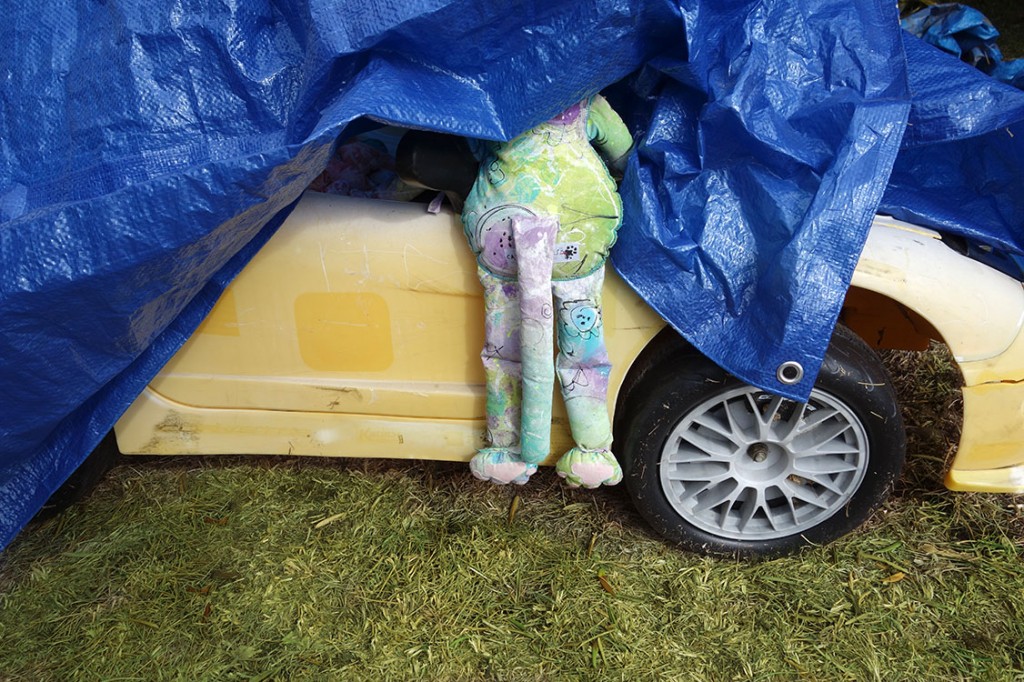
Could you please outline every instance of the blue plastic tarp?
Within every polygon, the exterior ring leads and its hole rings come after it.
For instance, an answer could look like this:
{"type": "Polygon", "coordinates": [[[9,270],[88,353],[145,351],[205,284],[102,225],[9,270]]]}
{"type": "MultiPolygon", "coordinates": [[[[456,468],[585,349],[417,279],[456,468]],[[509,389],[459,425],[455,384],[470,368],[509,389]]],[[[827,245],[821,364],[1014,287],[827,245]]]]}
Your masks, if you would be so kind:
{"type": "Polygon", "coordinates": [[[809,395],[866,235],[900,144],[910,105],[906,69],[894,4],[881,0],[850,3],[795,0],[783,3],[749,3],[749,11],[738,11],[735,3],[684,2],[689,53],[684,60],[662,59],[647,68],[637,84],[650,108],[644,119],[647,131],[622,185],[626,217],[613,259],[616,268],[647,302],[706,355],[750,383],[801,400],[809,395]],[[792,384],[779,381],[779,369],[788,363],[799,363],[804,378],[792,384]]]}
{"type": "Polygon", "coordinates": [[[661,59],[647,66],[634,89],[646,98],[633,114],[640,117],[645,135],[622,186],[627,215],[613,259],[615,266],[648,303],[705,354],[746,381],[794,399],[806,399],[813,384],[873,214],[877,211],[1013,253],[1024,252],[1024,93],[897,29],[885,3],[825,3],[792,1],[767,9],[766,3],[751,3],[761,11],[736,13],[732,5],[709,8],[696,1],[686,14],[689,55],[683,60],[661,59]],[[780,384],[779,368],[793,361],[805,370],[802,382],[780,384]]]}
{"type": "MultiPolygon", "coordinates": [[[[518,3],[459,0],[256,2],[217,4],[57,0],[7,8],[0,33],[0,359],[0,545],[5,545],[104,435],[131,401],[201,321],[228,282],[278,226],[303,189],[323,168],[335,139],[360,117],[484,138],[507,139],[585,96],[614,84],[613,100],[642,140],[622,186],[626,215],[613,263],[646,299],[701,350],[745,380],[799,399],[810,389],[872,214],[884,196],[906,188],[900,205],[925,221],[944,224],[944,210],[914,178],[935,156],[946,158],[944,124],[986,115],[952,146],[1019,124],[1018,101],[1004,91],[976,103],[939,93],[909,114],[925,134],[898,155],[912,97],[894,3],[881,0],[552,0],[518,3]],[[774,374],[779,363],[797,359],[808,370],[802,383],[781,385],[774,374]],[[885,188],[893,163],[906,183],[885,188]]],[[[955,227],[1019,246],[1017,213],[1000,209],[1001,223],[955,227]]],[[[1020,147],[999,170],[1004,189],[1012,184],[1020,147]]],[[[1000,194],[1001,188],[972,186],[968,191],[1000,194]]]]}
{"type": "Polygon", "coordinates": [[[1024,253],[1024,91],[1000,82],[905,33],[904,38],[914,99],[908,127],[879,209],[890,215],[1016,254],[1024,253]]]}
{"type": "Polygon", "coordinates": [[[1004,61],[1002,53],[996,42],[1000,34],[994,25],[977,9],[956,3],[946,3],[926,7],[904,18],[900,24],[907,32],[948,53],[954,55],[998,80],[1017,87],[1024,87],[1024,60],[1004,61]]]}
{"type": "Polygon", "coordinates": [[[4,546],[101,439],[124,409],[201,321],[224,286],[279,223],[305,187],[323,169],[337,135],[359,117],[492,139],[506,139],[630,73],[654,54],[680,43],[681,23],[672,2],[619,0],[506,2],[457,0],[323,0],[237,3],[59,0],[6,6],[0,28],[0,259],[0,546],[4,546]]]}

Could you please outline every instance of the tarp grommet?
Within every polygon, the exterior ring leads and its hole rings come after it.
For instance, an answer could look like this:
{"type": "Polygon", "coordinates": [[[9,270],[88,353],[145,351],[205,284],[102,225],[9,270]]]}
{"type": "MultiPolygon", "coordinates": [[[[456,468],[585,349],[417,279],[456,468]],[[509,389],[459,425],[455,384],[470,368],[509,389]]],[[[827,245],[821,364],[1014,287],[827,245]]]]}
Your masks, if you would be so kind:
{"type": "Polygon", "coordinates": [[[804,375],[804,370],[801,364],[795,361],[788,361],[779,365],[776,372],[776,376],[779,382],[785,385],[794,385],[800,382],[804,375]]]}

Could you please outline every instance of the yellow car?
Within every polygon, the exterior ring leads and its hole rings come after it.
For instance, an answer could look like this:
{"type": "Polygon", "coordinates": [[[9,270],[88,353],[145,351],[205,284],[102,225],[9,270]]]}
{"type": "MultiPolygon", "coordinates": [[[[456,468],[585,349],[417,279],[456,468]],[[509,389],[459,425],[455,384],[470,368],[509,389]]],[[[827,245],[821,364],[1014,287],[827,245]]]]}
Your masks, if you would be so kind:
{"type": "MultiPolygon", "coordinates": [[[[958,453],[946,478],[950,489],[1024,492],[1024,290],[1018,280],[949,247],[937,233],[881,216],[874,222],[814,390],[806,404],[777,397],[734,378],[692,348],[610,270],[605,292],[604,325],[612,365],[609,401],[625,483],[640,513],[666,538],[695,551],[744,556],[774,555],[835,539],[864,522],[888,494],[905,461],[905,436],[893,387],[872,347],[922,349],[934,338],[948,344],[964,376],[964,425],[958,453]]],[[[484,441],[483,296],[458,215],[447,208],[432,214],[423,203],[383,201],[307,192],[284,224],[225,292],[202,325],[134,402],[115,426],[116,446],[123,454],[204,455],[228,453],[424,459],[468,461],[484,441]]],[[[571,447],[564,410],[556,394],[551,452],[559,453],[571,447]]],[[[84,488],[97,466],[85,466],[69,480],[64,491],[84,488]]]]}

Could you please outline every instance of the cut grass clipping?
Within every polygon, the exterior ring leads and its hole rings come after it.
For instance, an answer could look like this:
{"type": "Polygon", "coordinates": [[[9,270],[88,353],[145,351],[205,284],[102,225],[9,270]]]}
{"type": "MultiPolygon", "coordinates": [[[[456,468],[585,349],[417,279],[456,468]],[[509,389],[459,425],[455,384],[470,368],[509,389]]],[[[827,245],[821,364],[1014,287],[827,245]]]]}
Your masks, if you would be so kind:
{"type": "Polygon", "coordinates": [[[761,564],[718,561],[679,552],[650,535],[620,488],[591,492],[566,490],[548,469],[523,489],[498,488],[475,481],[461,465],[259,458],[172,459],[119,465],[88,501],[60,517],[27,528],[0,559],[0,680],[142,680],[399,679],[464,680],[637,679],[680,680],[777,679],[868,680],[921,679],[1013,679],[1024,675],[1024,520],[1019,497],[952,493],[941,485],[941,471],[957,440],[958,375],[942,351],[922,353],[891,354],[886,360],[900,378],[913,453],[897,493],[865,528],[830,546],[761,564]]]}

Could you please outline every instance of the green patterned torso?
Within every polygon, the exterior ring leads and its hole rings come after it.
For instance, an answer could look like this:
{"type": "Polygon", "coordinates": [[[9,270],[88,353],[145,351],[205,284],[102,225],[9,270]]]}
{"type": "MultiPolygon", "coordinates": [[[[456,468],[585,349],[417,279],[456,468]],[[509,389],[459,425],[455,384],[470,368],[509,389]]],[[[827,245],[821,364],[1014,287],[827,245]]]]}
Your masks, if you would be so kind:
{"type": "Polygon", "coordinates": [[[554,120],[541,124],[507,143],[491,143],[481,165],[480,173],[465,204],[463,220],[469,242],[482,266],[497,275],[514,276],[515,271],[510,244],[510,219],[520,215],[542,215],[558,217],[560,224],[555,251],[554,280],[567,280],[588,275],[603,265],[614,242],[621,220],[622,206],[615,183],[589,139],[598,135],[597,143],[604,142],[603,132],[587,122],[592,103],[588,101],[575,106],[554,120]]]}

